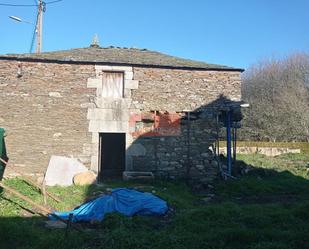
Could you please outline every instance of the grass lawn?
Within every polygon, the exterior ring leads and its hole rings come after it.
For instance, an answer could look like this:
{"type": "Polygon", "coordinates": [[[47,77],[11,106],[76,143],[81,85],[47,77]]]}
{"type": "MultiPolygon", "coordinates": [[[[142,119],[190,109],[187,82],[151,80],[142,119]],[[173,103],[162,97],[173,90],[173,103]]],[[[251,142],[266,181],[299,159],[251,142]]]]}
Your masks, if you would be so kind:
{"type": "MultiPolygon", "coordinates": [[[[103,186],[80,187],[73,186],[67,188],[53,187],[48,190],[63,199],[61,205],[49,200],[49,204],[58,210],[68,210],[83,202],[86,198],[99,191],[115,187],[138,187],[144,191],[152,191],[167,201],[174,210],[169,216],[160,218],[156,217],[136,217],[129,218],[116,214],[107,215],[103,222],[95,227],[86,227],[82,233],[72,230],[66,239],[63,230],[48,229],[44,227],[45,219],[38,216],[31,216],[18,205],[29,207],[26,203],[15,198],[2,191],[0,201],[0,248],[36,248],[40,249],[55,248],[190,248],[243,248],[260,249],[309,248],[309,176],[307,172],[309,165],[309,154],[287,155],[271,158],[259,155],[240,155],[238,158],[248,164],[253,165],[254,169],[244,176],[235,180],[216,182],[213,186],[203,193],[194,193],[182,182],[166,182],[158,181],[146,183],[120,182],[106,182],[103,186]]],[[[42,198],[35,189],[18,179],[5,180],[6,184],[12,186],[33,199],[38,203],[42,203],[42,198]]]]}

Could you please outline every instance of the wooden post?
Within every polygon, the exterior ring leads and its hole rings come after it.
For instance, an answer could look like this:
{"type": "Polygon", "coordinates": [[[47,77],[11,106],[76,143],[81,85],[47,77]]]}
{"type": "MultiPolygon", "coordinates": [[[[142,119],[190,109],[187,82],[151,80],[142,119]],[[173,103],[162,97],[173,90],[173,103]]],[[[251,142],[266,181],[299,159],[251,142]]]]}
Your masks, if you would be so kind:
{"type": "Polygon", "coordinates": [[[1,158],[0,157],[0,161],[6,165],[9,163],[7,162],[1,158]]]}
{"type": "Polygon", "coordinates": [[[37,40],[36,53],[41,53],[42,47],[42,34],[43,16],[44,8],[43,4],[46,4],[41,0],[39,0],[38,7],[37,23],[36,30],[37,34],[36,35],[37,40]]]}
{"type": "Polygon", "coordinates": [[[186,142],[187,148],[187,157],[186,174],[186,184],[189,185],[190,176],[191,166],[192,168],[191,155],[191,132],[190,115],[190,111],[187,111],[187,144],[186,142]]]}
{"type": "Polygon", "coordinates": [[[70,213],[69,216],[66,229],[65,234],[65,238],[67,238],[68,237],[70,228],[71,228],[73,216],[73,213],[70,213]]]}
{"type": "Polygon", "coordinates": [[[43,197],[44,202],[45,206],[47,203],[46,188],[46,182],[44,178],[42,185],[42,189],[41,189],[43,197]]]}

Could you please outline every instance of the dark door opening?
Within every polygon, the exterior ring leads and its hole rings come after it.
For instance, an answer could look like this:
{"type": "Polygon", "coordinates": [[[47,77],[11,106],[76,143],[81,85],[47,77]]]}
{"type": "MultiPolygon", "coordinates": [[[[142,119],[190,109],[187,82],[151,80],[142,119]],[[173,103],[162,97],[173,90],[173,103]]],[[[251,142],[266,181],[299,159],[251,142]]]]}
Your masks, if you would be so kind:
{"type": "Polygon", "coordinates": [[[125,169],[125,133],[100,133],[99,138],[99,181],[108,178],[117,178],[122,177],[122,174],[125,169]]]}

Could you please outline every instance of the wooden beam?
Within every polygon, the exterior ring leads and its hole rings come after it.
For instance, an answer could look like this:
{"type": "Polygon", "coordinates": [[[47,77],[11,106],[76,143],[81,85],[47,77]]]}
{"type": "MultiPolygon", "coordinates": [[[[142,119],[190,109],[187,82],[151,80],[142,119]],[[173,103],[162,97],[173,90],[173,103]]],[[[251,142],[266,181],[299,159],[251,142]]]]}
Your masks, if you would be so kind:
{"type": "MultiPolygon", "coordinates": [[[[43,186],[41,186],[34,181],[30,178],[24,175],[20,174],[20,172],[18,172],[14,166],[11,166],[12,169],[13,167],[13,171],[19,174],[22,179],[29,184],[34,186],[38,188],[43,196],[44,196],[44,193],[43,186]]],[[[46,195],[53,199],[54,200],[59,203],[61,202],[61,200],[52,194],[47,191],[45,191],[46,195]]],[[[9,163],[1,158],[0,157],[0,161],[4,163],[7,167],[8,164],[9,163]]]]}
{"type": "Polygon", "coordinates": [[[5,185],[1,182],[0,183],[0,187],[1,187],[7,191],[11,194],[15,195],[16,196],[30,204],[34,207],[38,209],[43,216],[47,216],[48,214],[52,212],[53,211],[41,205],[36,203],[33,201],[28,197],[20,193],[12,188],[5,185]]]}
{"type": "MultiPolygon", "coordinates": [[[[50,215],[54,217],[64,223],[68,225],[69,222],[68,221],[53,213],[53,211],[46,207],[42,205],[38,204],[33,201],[28,197],[20,193],[12,188],[7,186],[2,183],[4,182],[0,182],[0,186],[11,194],[15,195],[16,196],[25,201],[37,209],[41,211],[40,212],[36,212],[43,216],[48,217],[48,215],[50,215]]],[[[69,224],[75,229],[78,231],[83,231],[74,223],[69,224]]]]}

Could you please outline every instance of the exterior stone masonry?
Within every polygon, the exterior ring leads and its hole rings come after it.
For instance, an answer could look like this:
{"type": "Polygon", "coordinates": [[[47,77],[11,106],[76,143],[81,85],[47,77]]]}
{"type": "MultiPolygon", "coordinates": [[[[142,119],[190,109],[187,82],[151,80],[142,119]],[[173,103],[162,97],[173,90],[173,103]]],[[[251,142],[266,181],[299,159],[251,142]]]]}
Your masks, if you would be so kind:
{"type": "Polygon", "coordinates": [[[205,71],[177,70],[150,68],[134,68],[134,79],[139,81],[139,86],[138,90],[132,92],[132,101],[138,109],[144,113],[155,110],[172,113],[182,113],[182,118],[180,124],[181,129],[179,135],[160,137],[143,135],[139,137],[135,137],[127,152],[128,155],[132,155],[130,159],[133,166],[131,170],[136,171],[150,171],[165,178],[183,178],[188,176],[191,180],[205,183],[209,183],[218,176],[219,170],[218,163],[214,155],[212,148],[216,138],[216,115],[218,114],[216,108],[212,108],[222,96],[233,101],[239,101],[241,96],[241,89],[240,72],[216,71],[205,71]],[[202,119],[196,119],[193,113],[188,121],[187,111],[194,112],[201,109],[206,109],[207,115],[202,119]]]}
{"type": "MultiPolygon", "coordinates": [[[[22,173],[43,173],[47,166],[51,155],[60,155],[79,158],[84,164],[89,164],[89,159],[91,148],[86,145],[91,143],[91,135],[88,130],[87,112],[91,98],[94,94],[94,89],[87,89],[87,79],[95,75],[94,66],[51,63],[23,62],[0,60],[0,126],[5,128],[7,132],[6,142],[11,165],[15,164],[22,173]],[[21,71],[21,76],[17,75],[19,67],[21,71]]],[[[10,172],[8,166],[6,173],[10,172]]]]}
{"type": "Polygon", "coordinates": [[[178,136],[152,137],[143,136],[136,139],[127,152],[131,155],[131,150],[133,150],[135,146],[139,146],[139,151],[143,148],[143,153],[136,153],[132,155],[133,165],[133,170],[140,171],[150,171],[159,176],[172,179],[185,178],[188,170],[189,174],[191,180],[202,182],[211,182],[218,174],[218,165],[215,159],[213,152],[209,147],[215,142],[215,124],[210,121],[201,120],[197,121],[189,121],[185,119],[181,121],[181,132],[178,136]]]}
{"type": "Polygon", "coordinates": [[[132,95],[132,100],[137,101],[142,106],[144,110],[160,110],[173,111],[194,110],[215,100],[222,94],[232,100],[240,100],[241,96],[240,79],[240,72],[218,71],[207,71],[177,70],[150,68],[134,68],[134,79],[139,81],[139,87],[138,91],[134,91],[132,95]]]}
{"type": "Polygon", "coordinates": [[[218,166],[213,154],[209,147],[214,143],[215,132],[214,113],[210,113],[206,118],[196,120],[194,112],[188,122],[188,112],[206,108],[223,96],[231,100],[240,101],[240,72],[231,70],[200,70],[126,66],[70,63],[44,62],[35,62],[1,59],[0,64],[0,126],[7,130],[6,142],[10,163],[15,164],[22,173],[29,174],[42,174],[46,169],[51,155],[60,155],[77,158],[88,167],[97,172],[99,165],[98,159],[99,132],[119,132],[126,133],[126,171],[152,171],[158,176],[173,178],[185,177],[188,168],[193,179],[198,178],[204,182],[208,182],[215,178],[218,172],[218,166]],[[146,125],[141,118],[134,121],[132,126],[132,115],[139,117],[146,116],[155,111],[169,113],[176,113],[181,117],[180,124],[180,134],[173,136],[146,136],[148,134],[134,135],[138,125],[146,125]],[[124,99],[107,99],[100,96],[102,89],[102,71],[119,71],[124,72],[124,99]]]}

